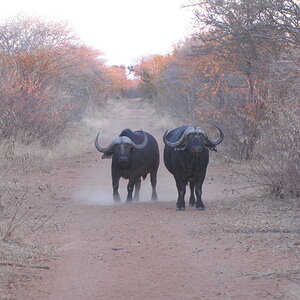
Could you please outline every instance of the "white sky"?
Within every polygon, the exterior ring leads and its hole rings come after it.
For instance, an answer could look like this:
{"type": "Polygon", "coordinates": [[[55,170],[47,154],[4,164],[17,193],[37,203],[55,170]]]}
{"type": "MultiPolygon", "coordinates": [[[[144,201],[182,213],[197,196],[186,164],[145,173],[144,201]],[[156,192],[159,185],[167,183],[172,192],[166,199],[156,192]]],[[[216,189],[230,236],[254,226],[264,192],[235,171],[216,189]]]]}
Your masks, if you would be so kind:
{"type": "Polygon", "coordinates": [[[188,4],[188,0],[86,0],[82,1],[70,0],[8,0],[2,3],[0,13],[0,23],[9,18],[11,18],[19,13],[40,17],[46,20],[52,20],[57,21],[66,20],[70,26],[79,37],[85,44],[103,52],[108,64],[121,64],[128,65],[136,63],[138,59],[142,56],[150,54],[164,54],[172,50],[172,46],[181,40],[191,32],[192,26],[192,11],[185,8],[181,8],[182,4],[188,4]]]}

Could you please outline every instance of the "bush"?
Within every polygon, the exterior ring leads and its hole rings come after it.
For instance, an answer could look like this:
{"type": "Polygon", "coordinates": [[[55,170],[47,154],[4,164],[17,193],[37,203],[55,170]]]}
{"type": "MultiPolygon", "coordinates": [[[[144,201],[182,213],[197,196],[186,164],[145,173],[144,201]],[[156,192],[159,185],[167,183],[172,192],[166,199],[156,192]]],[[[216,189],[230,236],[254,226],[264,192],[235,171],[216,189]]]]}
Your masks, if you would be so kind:
{"type": "Polygon", "coordinates": [[[37,140],[47,146],[58,142],[62,133],[71,123],[80,121],[88,107],[93,104],[106,103],[110,88],[115,93],[123,91],[126,76],[123,68],[115,68],[113,74],[100,57],[101,53],[81,44],[72,31],[62,22],[55,23],[47,22],[22,16],[18,16],[3,23],[0,27],[0,112],[2,138],[8,138],[20,136],[27,144],[37,140]],[[18,122],[11,123],[6,113],[16,117],[18,122]]]}

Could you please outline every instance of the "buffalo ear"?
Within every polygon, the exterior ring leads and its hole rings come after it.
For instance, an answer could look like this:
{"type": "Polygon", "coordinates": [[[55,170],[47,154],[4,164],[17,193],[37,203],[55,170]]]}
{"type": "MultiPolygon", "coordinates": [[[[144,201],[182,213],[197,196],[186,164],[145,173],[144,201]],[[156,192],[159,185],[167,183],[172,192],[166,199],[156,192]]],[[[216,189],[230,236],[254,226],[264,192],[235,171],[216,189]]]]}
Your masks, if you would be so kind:
{"type": "Polygon", "coordinates": [[[205,145],[209,150],[217,152],[217,150],[216,146],[212,144],[208,141],[205,143],[205,145]]]}
{"type": "Polygon", "coordinates": [[[107,151],[109,152],[105,152],[102,156],[102,160],[103,159],[107,158],[108,159],[112,158],[113,154],[113,152],[111,151],[107,151]]]}

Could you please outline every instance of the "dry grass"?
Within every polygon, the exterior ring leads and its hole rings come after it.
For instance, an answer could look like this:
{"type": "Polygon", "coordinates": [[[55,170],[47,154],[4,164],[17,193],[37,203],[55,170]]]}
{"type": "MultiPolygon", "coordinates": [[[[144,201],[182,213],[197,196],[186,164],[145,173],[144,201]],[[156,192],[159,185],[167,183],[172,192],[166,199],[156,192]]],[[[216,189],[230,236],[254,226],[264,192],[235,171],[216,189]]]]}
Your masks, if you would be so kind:
{"type": "Polygon", "coordinates": [[[181,120],[170,115],[171,114],[164,109],[162,111],[160,106],[159,108],[156,102],[153,103],[144,101],[143,102],[143,106],[150,116],[153,121],[154,126],[153,130],[157,130],[162,131],[170,130],[179,126],[183,125],[181,120]]]}
{"type": "Polygon", "coordinates": [[[1,256],[0,265],[1,270],[0,273],[0,299],[18,299],[14,296],[18,288],[19,289],[30,282],[39,278],[37,271],[39,267],[47,268],[50,260],[56,255],[57,251],[54,247],[42,245],[42,246],[33,240],[28,240],[25,242],[11,242],[9,243],[0,241],[0,258],[1,256]]]}
{"type": "Polygon", "coordinates": [[[0,299],[13,299],[16,291],[39,276],[38,270],[48,268],[47,262],[60,251],[50,244],[40,244],[40,234],[52,233],[58,230],[49,220],[60,210],[55,205],[56,193],[48,183],[42,180],[43,176],[51,176],[52,171],[57,167],[57,162],[67,158],[75,157],[81,154],[94,150],[94,137],[100,129],[104,136],[115,113],[116,107],[112,100],[106,109],[90,108],[80,122],[64,131],[61,141],[54,145],[45,147],[38,140],[27,145],[16,139],[5,141],[0,145],[0,273],[0,299]]]}
{"type": "Polygon", "coordinates": [[[299,202],[295,199],[284,200],[276,199],[276,201],[268,196],[262,196],[264,190],[260,190],[253,181],[247,179],[243,174],[247,169],[245,164],[234,164],[231,166],[226,165],[227,173],[226,171],[225,179],[231,189],[223,191],[223,196],[219,199],[215,199],[209,203],[209,207],[205,212],[205,222],[199,217],[199,226],[195,226],[191,228],[189,233],[192,238],[206,239],[210,236],[219,237],[217,240],[227,240],[232,245],[225,249],[227,253],[234,253],[244,256],[252,255],[254,257],[261,258],[267,253],[274,254],[277,258],[276,263],[265,268],[261,267],[250,273],[244,274],[240,274],[240,276],[248,276],[255,280],[263,277],[267,279],[277,278],[290,280],[299,286],[300,282],[300,269],[299,265],[300,253],[300,207],[299,202]]]}
{"type": "MultiPolygon", "coordinates": [[[[37,267],[47,267],[47,260],[55,255],[58,250],[51,245],[39,245],[39,234],[46,232],[47,222],[56,211],[55,207],[45,207],[46,200],[41,199],[53,197],[51,187],[38,181],[39,174],[51,172],[52,166],[58,160],[68,157],[76,156],[94,150],[94,138],[99,129],[105,135],[111,123],[116,117],[117,112],[126,107],[126,102],[120,100],[110,101],[105,111],[92,110],[87,112],[85,116],[77,126],[69,129],[65,134],[64,140],[51,148],[46,148],[37,143],[25,146],[15,141],[12,159],[8,160],[1,158],[0,177],[1,181],[0,188],[1,193],[0,204],[0,222],[2,234],[0,240],[0,293],[3,298],[8,298],[20,287],[37,276],[37,267]],[[33,176],[37,181],[33,183],[27,183],[26,176],[33,176]],[[38,198],[39,206],[35,205],[38,198]],[[12,230],[10,234],[5,234],[12,230]]],[[[300,226],[300,210],[299,203],[295,200],[274,200],[270,198],[261,198],[257,187],[247,188],[254,184],[253,179],[245,180],[249,173],[247,164],[234,164],[232,160],[230,165],[226,163],[226,169],[231,168],[237,170],[234,176],[229,178],[227,171],[224,177],[228,182],[229,190],[223,192],[227,200],[220,199],[212,202],[210,208],[205,213],[209,221],[206,231],[200,231],[201,226],[191,229],[190,234],[194,236],[216,234],[223,236],[236,236],[242,242],[234,246],[246,253],[260,249],[265,249],[278,253],[279,257],[285,253],[292,254],[296,260],[300,258],[299,230],[300,226]],[[237,188],[242,181],[246,183],[241,190],[237,188]],[[253,248],[254,241],[256,246],[253,248]]],[[[149,103],[141,103],[153,120],[155,125],[154,131],[161,132],[178,126],[178,120],[173,120],[166,115],[160,116],[149,103]]],[[[268,270],[263,274],[245,274],[245,276],[290,276],[294,279],[299,275],[299,268],[284,265],[268,270]]],[[[213,155],[212,163],[224,167],[224,163],[217,160],[217,156],[213,155]]],[[[222,144],[219,151],[222,153],[222,144]]]]}
{"type": "MultiPolygon", "coordinates": [[[[50,172],[57,160],[64,158],[73,157],[92,150],[94,142],[94,138],[99,130],[105,133],[109,125],[109,120],[111,119],[114,112],[114,106],[112,105],[105,109],[100,110],[94,107],[94,108],[87,111],[85,115],[79,123],[75,124],[64,131],[59,142],[50,146],[45,146],[38,140],[34,141],[28,145],[17,139],[13,141],[12,158],[9,162],[10,167],[20,165],[22,166],[22,173],[26,174],[33,170],[36,171],[50,172]]],[[[3,142],[0,146],[0,152],[3,158],[7,152],[7,142],[3,142]]]]}
{"type": "Polygon", "coordinates": [[[10,171],[1,183],[1,197],[0,224],[0,291],[1,299],[15,299],[14,294],[17,290],[38,277],[37,268],[47,268],[48,261],[56,255],[57,249],[49,244],[41,244],[39,235],[45,233],[45,225],[52,216],[57,212],[57,208],[53,207],[46,207],[42,200],[38,201],[34,200],[38,187],[25,182],[17,171],[10,171]],[[13,172],[14,176],[10,177],[13,172]]]}

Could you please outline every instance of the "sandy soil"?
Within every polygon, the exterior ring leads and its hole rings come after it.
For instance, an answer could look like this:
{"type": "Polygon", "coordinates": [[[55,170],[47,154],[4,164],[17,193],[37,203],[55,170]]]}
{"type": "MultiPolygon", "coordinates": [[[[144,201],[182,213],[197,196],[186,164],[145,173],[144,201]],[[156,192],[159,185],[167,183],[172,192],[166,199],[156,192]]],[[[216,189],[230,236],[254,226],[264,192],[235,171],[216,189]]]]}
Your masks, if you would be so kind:
{"type": "MultiPolygon", "coordinates": [[[[49,243],[60,248],[56,257],[48,262],[49,270],[37,270],[36,280],[31,281],[15,298],[20,299],[54,299],[115,300],[202,299],[248,299],[300,299],[299,236],[299,207],[294,203],[258,199],[254,190],[248,191],[248,197],[241,197],[239,189],[252,184],[236,172],[237,166],[218,163],[215,153],[209,168],[203,191],[203,200],[206,207],[206,211],[198,211],[193,207],[189,207],[184,211],[175,211],[176,190],[174,181],[161,162],[158,177],[158,201],[150,202],[150,185],[149,178],[142,182],[141,201],[128,204],[124,203],[126,192],[126,180],[122,181],[120,186],[121,204],[113,204],[110,174],[110,160],[102,160],[92,144],[90,152],[74,159],[65,160],[43,179],[51,186],[56,196],[48,203],[60,208],[48,222],[41,242],[49,243]]],[[[135,130],[141,128],[152,133],[160,142],[160,149],[162,154],[161,138],[163,131],[156,128],[154,119],[147,112],[139,102],[131,101],[115,120],[108,136],[114,137],[123,129],[128,127],[135,130]]],[[[107,137],[102,143],[110,142],[107,137]]]]}

